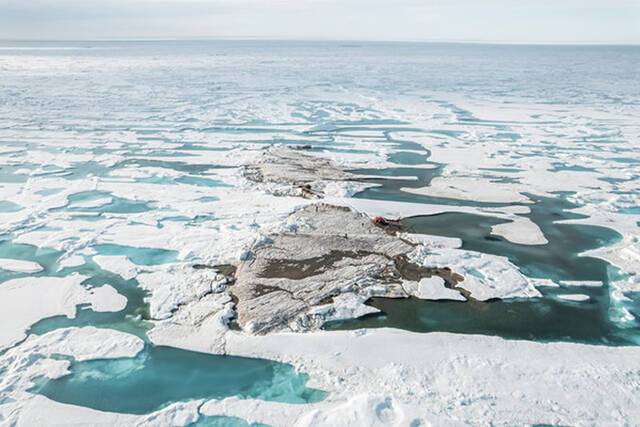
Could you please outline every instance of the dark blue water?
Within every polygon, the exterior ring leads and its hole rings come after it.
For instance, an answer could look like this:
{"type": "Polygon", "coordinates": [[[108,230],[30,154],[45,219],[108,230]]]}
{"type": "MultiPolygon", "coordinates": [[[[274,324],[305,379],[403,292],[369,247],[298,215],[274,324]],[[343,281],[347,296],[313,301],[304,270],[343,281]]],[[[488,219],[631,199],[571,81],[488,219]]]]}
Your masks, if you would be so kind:
{"type": "Polygon", "coordinates": [[[491,234],[491,227],[506,221],[497,218],[461,213],[451,213],[407,218],[402,221],[408,232],[459,238],[463,241],[462,249],[505,256],[527,276],[557,281],[602,281],[603,287],[587,287],[539,288],[544,298],[462,302],[444,301],[425,301],[414,298],[402,299],[373,298],[369,304],[381,310],[383,314],[375,314],[359,319],[332,324],[328,328],[349,329],[368,327],[394,327],[421,332],[441,331],[490,335],[497,335],[507,338],[543,341],[575,341],[596,344],[619,345],[639,345],[640,324],[636,321],[620,325],[611,319],[612,304],[617,304],[610,299],[609,286],[610,277],[616,270],[605,261],[597,258],[579,256],[583,251],[613,244],[622,237],[609,228],[575,224],[558,224],[554,221],[580,217],[565,210],[576,207],[561,198],[548,198],[529,195],[536,202],[531,208],[530,219],[539,225],[549,242],[545,245],[520,245],[491,234]],[[590,301],[577,303],[558,300],[557,295],[579,293],[590,296],[590,301]]]}

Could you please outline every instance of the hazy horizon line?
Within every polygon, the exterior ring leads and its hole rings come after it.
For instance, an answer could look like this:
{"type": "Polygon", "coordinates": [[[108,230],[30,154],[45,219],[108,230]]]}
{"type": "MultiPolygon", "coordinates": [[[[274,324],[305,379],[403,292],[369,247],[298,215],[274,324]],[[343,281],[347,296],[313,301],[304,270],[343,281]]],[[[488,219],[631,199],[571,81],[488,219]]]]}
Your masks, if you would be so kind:
{"type": "Polygon", "coordinates": [[[322,38],[302,38],[262,37],[251,36],[241,37],[207,36],[200,37],[110,37],[88,38],[53,38],[49,39],[37,38],[0,38],[0,42],[85,42],[170,42],[209,41],[257,41],[286,42],[324,42],[347,43],[388,43],[463,44],[510,45],[553,46],[640,46],[640,42],[634,41],[511,41],[489,40],[443,39],[356,39],[322,38]]]}

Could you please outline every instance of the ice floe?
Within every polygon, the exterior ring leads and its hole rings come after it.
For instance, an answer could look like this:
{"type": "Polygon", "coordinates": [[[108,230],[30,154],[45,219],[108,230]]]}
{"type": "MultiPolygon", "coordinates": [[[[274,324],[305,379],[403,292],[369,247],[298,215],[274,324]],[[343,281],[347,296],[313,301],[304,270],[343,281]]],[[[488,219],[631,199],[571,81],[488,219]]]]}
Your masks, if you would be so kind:
{"type": "Polygon", "coordinates": [[[38,273],[44,269],[41,265],[35,262],[15,259],[2,258],[0,261],[0,270],[3,270],[21,273],[38,273]]]}
{"type": "Polygon", "coordinates": [[[562,300],[576,302],[583,302],[591,300],[589,299],[591,298],[587,295],[581,294],[561,294],[557,296],[557,297],[562,300]]]}
{"type": "Polygon", "coordinates": [[[496,298],[520,298],[541,297],[542,295],[535,287],[535,282],[520,272],[518,268],[505,257],[491,255],[459,249],[444,249],[433,252],[420,247],[411,257],[414,261],[424,266],[437,267],[443,268],[447,266],[465,278],[456,286],[467,290],[474,299],[484,301],[496,298]]]}
{"type": "Polygon", "coordinates": [[[520,193],[527,190],[512,183],[497,183],[476,177],[465,177],[444,176],[433,179],[428,187],[418,188],[404,188],[403,190],[413,194],[426,195],[437,197],[445,197],[464,200],[485,202],[492,203],[531,203],[531,199],[520,193]]]}
{"type": "Polygon", "coordinates": [[[434,277],[421,279],[420,282],[404,283],[403,286],[410,294],[418,298],[428,300],[449,300],[466,301],[466,299],[458,290],[447,288],[445,285],[445,281],[441,277],[435,276],[434,277]]]}
{"type": "Polygon", "coordinates": [[[123,279],[128,280],[136,277],[138,273],[139,267],[132,263],[126,255],[114,255],[110,256],[102,255],[95,255],[92,259],[102,269],[116,274],[122,277],[123,279]]]}
{"type": "Polygon", "coordinates": [[[603,286],[603,283],[599,281],[574,281],[562,280],[564,281],[560,281],[560,284],[567,286],[588,287],[599,287],[603,286]]]}
{"type": "Polygon", "coordinates": [[[149,304],[151,318],[158,320],[167,319],[182,305],[199,300],[208,294],[217,293],[223,290],[228,282],[228,278],[220,274],[216,268],[195,269],[190,266],[177,266],[161,270],[138,274],[137,279],[142,287],[150,292],[149,304]]]}
{"type": "Polygon", "coordinates": [[[65,277],[28,277],[9,280],[0,286],[0,314],[3,327],[0,333],[0,348],[5,348],[14,344],[24,338],[26,330],[33,324],[42,319],[53,316],[62,315],[72,318],[76,315],[77,306],[81,304],[90,304],[91,309],[98,311],[121,311],[127,301],[109,285],[88,290],[80,284],[88,277],[75,274],[65,277]]]}

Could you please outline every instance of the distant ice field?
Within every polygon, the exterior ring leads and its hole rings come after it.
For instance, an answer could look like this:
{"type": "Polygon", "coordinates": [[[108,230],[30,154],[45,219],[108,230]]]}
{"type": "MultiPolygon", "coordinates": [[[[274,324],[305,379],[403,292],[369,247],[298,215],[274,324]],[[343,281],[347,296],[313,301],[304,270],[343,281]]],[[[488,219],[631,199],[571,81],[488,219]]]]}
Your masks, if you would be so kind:
{"type": "MultiPolygon", "coordinates": [[[[326,396],[289,364],[243,357],[205,355],[189,341],[154,343],[152,329],[170,321],[182,307],[191,307],[187,318],[205,322],[205,310],[216,310],[214,334],[225,332],[232,301],[224,296],[211,297],[214,279],[191,266],[236,263],[265,235],[279,229],[289,213],[310,202],[297,197],[276,197],[243,177],[242,166],[260,157],[265,147],[308,145],[312,155],[322,156],[363,177],[367,189],[336,186],[334,199],[369,214],[402,218],[411,234],[459,239],[460,246],[427,247],[419,260],[449,266],[469,278],[465,288],[473,300],[374,299],[368,303],[381,312],[327,326],[331,330],[388,327],[417,332],[455,332],[543,342],[559,341],[614,346],[640,345],[640,48],[631,46],[517,46],[399,43],[377,43],[160,41],[156,42],[0,42],[0,323],[12,326],[0,335],[0,372],[27,372],[17,361],[36,346],[47,364],[27,371],[34,383],[0,379],[0,402],[24,402],[39,393],[57,402],[136,415],[165,410],[177,402],[233,396],[301,405],[323,401],[326,396]],[[63,328],[101,328],[145,342],[138,350],[117,359],[61,362],[46,351],[63,328]],[[191,374],[197,393],[178,387],[151,400],[117,399],[118,389],[169,387],[191,374]],[[55,302],[49,305],[9,299],[44,296],[55,302]],[[230,385],[209,391],[205,381],[230,381],[230,385]],[[232,370],[252,369],[257,375],[231,375],[232,370]],[[103,400],[97,387],[104,387],[113,394],[103,400]],[[176,374],[165,378],[162,369],[176,374]]],[[[206,352],[222,353],[214,344],[206,352]]]]}

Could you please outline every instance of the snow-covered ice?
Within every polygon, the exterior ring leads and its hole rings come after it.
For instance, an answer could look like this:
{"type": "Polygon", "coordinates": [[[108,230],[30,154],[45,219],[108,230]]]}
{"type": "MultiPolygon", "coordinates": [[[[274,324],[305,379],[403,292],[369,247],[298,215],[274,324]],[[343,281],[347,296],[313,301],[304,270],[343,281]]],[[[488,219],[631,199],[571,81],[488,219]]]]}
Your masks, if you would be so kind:
{"type": "MultiPolygon", "coordinates": [[[[601,226],[619,232],[620,239],[582,253],[612,263],[610,282],[529,277],[506,257],[470,251],[459,238],[403,234],[399,237],[416,246],[411,258],[425,267],[446,267],[465,278],[452,289],[436,276],[402,284],[405,293],[429,300],[451,299],[477,307],[496,297],[533,305],[551,298],[565,309],[603,308],[605,319],[637,341],[636,307],[640,282],[639,152],[633,144],[640,136],[637,83],[634,79],[635,50],[619,56],[612,67],[597,50],[585,61],[589,49],[536,47],[536,63],[522,74],[520,66],[531,58],[523,50],[480,47],[455,55],[456,47],[420,46],[340,46],[348,55],[334,55],[332,45],[274,47],[270,45],[187,45],[179,52],[153,43],[135,47],[122,43],[101,48],[1,49],[0,126],[0,268],[4,282],[0,286],[0,424],[27,426],[52,424],[187,425],[206,415],[226,415],[274,425],[512,425],[516,424],[629,425],[640,418],[636,397],[639,388],[638,347],[506,340],[497,337],[441,333],[417,333],[389,329],[273,334],[261,338],[228,330],[237,313],[230,279],[211,268],[219,264],[249,262],[270,234],[299,232],[306,224],[288,222],[291,213],[316,202],[298,197],[302,189],[248,180],[244,168],[263,157],[267,145],[295,146],[322,165],[331,160],[344,174],[328,167],[317,188],[326,202],[390,220],[410,216],[464,213],[500,219],[489,235],[532,250],[554,244],[555,235],[544,233],[534,210],[537,195],[575,203],[562,224],[601,226]],[[310,375],[310,383],[329,392],[326,401],[305,405],[232,398],[216,401],[177,402],[159,411],[141,416],[103,412],[52,401],[26,391],[34,377],[66,375],[70,363],[54,354],[82,360],[136,356],[144,347],[141,338],[113,330],[91,327],[58,329],[38,336],[25,334],[33,324],[53,316],[75,317],[78,309],[117,313],[127,307],[127,298],[117,291],[120,278],[145,290],[152,330],[138,326],[146,307],[138,307],[117,326],[137,329],[153,343],[204,352],[266,358],[285,362],[310,375]],[[380,193],[384,177],[396,179],[394,195],[380,193]],[[351,197],[368,188],[377,200],[351,197]],[[475,58],[474,79],[469,79],[469,55],[475,58]]],[[[312,309],[326,320],[341,320],[376,313],[366,300],[381,293],[372,285],[369,293],[345,292],[312,309]]]]}
{"type": "Polygon", "coordinates": [[[43,267],[39,264],[35,262],[14,259],[10,259],[2,258],[0,261],[0,269],[14,272],[25,273],[36,273],[42,271],[43,267]]]}
{"type": "Polygon", "coordinates": [[[6,348],[25,338],[25,332],[31,325],[42,319],[57,315],[64,315],[70,318],[75,317],[78,305],[88,303],[93,311],[119,311],[123,309],[126,301],[116,290],[107,285],[89,290],[80,285],[87,277],[75,273],[66,277],[42,277],[34,278],[28,277],[9,280],[0,286],[0,322],[3,326],[0,332],[0,348],[6,348]]]}
{"type": "Polygon", "coordinates": [[[466,299],[459,291],[445,287],[445,282],[440,276],[434,276],[430,278],[424,278],[418,282],[413,282],[412,284],[406,283],[403,286],[410,294],[418,298],[428,300],[449,300],[466,301],[466,299]]]}

